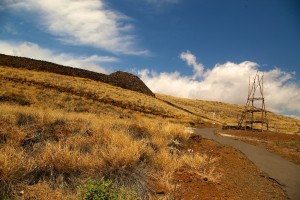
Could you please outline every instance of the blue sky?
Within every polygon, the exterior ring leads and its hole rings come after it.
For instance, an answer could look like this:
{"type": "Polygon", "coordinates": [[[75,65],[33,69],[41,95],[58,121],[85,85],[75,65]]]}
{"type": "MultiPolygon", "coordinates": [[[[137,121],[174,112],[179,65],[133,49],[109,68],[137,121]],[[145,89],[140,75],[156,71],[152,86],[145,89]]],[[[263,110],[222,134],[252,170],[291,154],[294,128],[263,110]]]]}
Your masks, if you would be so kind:
{"type": "Polygon", "coordinates": [[[266,95],[270,110],[289,115],[300,116],[300,89],[299,84],[300,70],[300,3],[296,0],[169,0],[66,0],[0,0],[0,53],[35,58],[105,73],[110,73],[117,70],[127,71],[137,74],[155,92],[163,93],[181,97],[222,101],[241,104],[245,103],[248,77],[254,75],[256,71],[265,74],[266,88],[266,95]]]}

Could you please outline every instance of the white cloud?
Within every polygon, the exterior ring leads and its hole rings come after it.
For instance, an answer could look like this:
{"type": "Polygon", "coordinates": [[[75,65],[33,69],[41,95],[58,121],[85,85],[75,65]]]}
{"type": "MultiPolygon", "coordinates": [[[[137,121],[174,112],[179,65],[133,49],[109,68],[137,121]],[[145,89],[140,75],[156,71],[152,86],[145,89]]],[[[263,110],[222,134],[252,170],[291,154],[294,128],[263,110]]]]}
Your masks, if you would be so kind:
{"type": "Polygon", "coordinates": [[[153,91],[158,93],[169,94],[174,96],[183,97],[187,97],[192,98],[192,94],[191,96],[192,91],[196,91],[199,83],[190,77],[185,76],[181,76],[179,72],[168,73],[164,72],[159,74],[153,71],[149,71],[148,69],[145,69],[138,72],[138,73],[141,78],[149,88],[153,91]]]}
{"type": "Polygon", "coordinates": [[[103,0],[43,0],[39,1],[35,0],[5,0],[5,5],[9,8],[15,9],[19,11],[23,11],[25,10],[37,14],[36,18],[44,29],[54,35],[59,37],[60,40],[75,45],[85,45],[100,48],[115,53],[138,55],[144,54],[148,54],[148,50],[139,50],[136,46],[136,39],[132,32],[133,32],[133,26],[130,22],[130,18],[118,12],[109,9],[103,0]]]}
{"type": "Polygon", "coordinates": [[[191,52],[187,51],[186,52],[182,52],[180,55],[180,58],[184,61],[186,61],[189,66],[193,67],[194,73],[193,79],[194,78],[195,80],[198,76],[199,78],[203,76],[204,71],[204,67],[201,63],[197,63],[196,57],[191,52]]]}
{"type": "MultiPolygon", "coordinates": [[[[196,70],[191,76],[182,76],[179,72],[167,73],[157,73],[146,69],[139,71],[139,75],[141,78],[151,90],[157,93],[161,93],[181,97],[196,99],[220,101],[245,105],[248,91],[248,78],[254,76],[258,70],[261,75],[264,73],[264,93],[266,100],[266,105],[269,110],[283,114],[296,113],[296,115],[300,116],[300,86],[292,82],[294,74],[282,71],[276,68],[269,71],[260,71],[257,63],[246,61],[245,62],[239,63],[227,62],[223,64],[217,64],[211,69],[204,72],[201,79],[195,81],[194,77],[198,74],[196,70]]],[[[192,65],[196,63],[196,57],[190,56],[185,56],[186,61],[192,65]]]]}
{"type": "Polygon", "coordinates": [[[108,70],[100,66],[99,63],[110,62],[115,62],[119,60],[114,57],[94,55],[88,56],[78,56],[70,54],[62,53],[56,53],[49,49],[43,48],[38,45],[34,43],[26,42],[19,42],[21,43],[2,41],[0,39],[0,52],[7,55],[11,55],[31,58],[41,60],[52,62],[63,65],[80,68],[88,70],[107,74],[108,70]]]}

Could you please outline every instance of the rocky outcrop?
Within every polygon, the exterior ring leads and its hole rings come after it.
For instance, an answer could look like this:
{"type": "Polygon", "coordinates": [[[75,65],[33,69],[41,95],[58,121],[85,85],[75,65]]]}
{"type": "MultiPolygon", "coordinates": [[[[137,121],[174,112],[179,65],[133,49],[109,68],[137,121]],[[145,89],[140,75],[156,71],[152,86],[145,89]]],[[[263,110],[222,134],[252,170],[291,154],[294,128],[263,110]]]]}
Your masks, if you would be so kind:
{"type": "Polygon", "coordinates": [[[116,86],[118,86],[122,88],[131,90],[146,94],[150,96],[154,96],[154,95],[150,89],[136,76],[132,74],[125,72],[118,71],[114,73],[113,73],[108,76],[109,80],[110,83],[116,86]]]}
{"type": "Polygon", "coordinates": [[[0,54],[0,66],[6,66],[16,68],[22,68],[30,70],[42,71],[55,73],[65,75],[77,77],[85,78],[106,83],[126,89],[134,91],[145,94],[151,96],[155,96],[153,92],[145,85],[143,81],[136,76],[129,73],[120,71],[113,73],[109,75],[98,73],[82,69],[75,68],[56,64],[51,62],[43,61],[22,57],[11,56],[0,54]]]}

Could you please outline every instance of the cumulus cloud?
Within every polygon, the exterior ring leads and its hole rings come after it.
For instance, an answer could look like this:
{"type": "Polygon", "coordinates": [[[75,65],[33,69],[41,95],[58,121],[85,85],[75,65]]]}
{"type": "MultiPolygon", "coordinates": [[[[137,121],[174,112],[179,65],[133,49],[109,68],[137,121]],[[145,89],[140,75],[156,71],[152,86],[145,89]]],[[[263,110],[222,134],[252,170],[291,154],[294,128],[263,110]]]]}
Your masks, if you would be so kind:
{"type": "Polygon", "coordinates": [[[38,44],[27,42],[9,42],[0,40],[0,53],[7,54],[5,55],[10,55],[26,57],[41,60],[52,62],[63,65],[75,67],[107,74],[108,70],[102,67],[99,63],[111,62],[115,62],[119,60],[114,57],[94,55],[86,56],[78,56],[70,54],[62,53],[56,53],[49,49],[40,47],[38,44]]]}
{"type": "Polygon", "coordinates": [[[196,79],[198,77],[202,77],[204,72],[204,67],[201,63],[197,63],[196,56],[191,53],[192,52],[187,51],[186,52],[182,52],[180,55],[180,57],[183,61],[187,61],[186,62],[189,66],[193,67],[194,73],[194,74],[193,78],[196,79]]]}
{"type": "MultiPolygon", "coordinates": [[[[202,78],[197,80],[193,77],[198,76],[198,72],[194,70],[193,74],[189,76],[183,76],[178,72],[168,73],[164,72],[158,73],[147,69],[141,70],[138,73],[141,78],[151,90],[157,93],[169,94],[169,95],[194,99],[198,99],[220,101],[245,105],[248,91],[248,81],[249,77],[254,77],[258,70],[260,75],[264,74],[264,93],[266,100],[267,109],[276,112],[284,114],[294,113],[296,115],[300,116],[300,86],[293,81],[294,74],[283,71],[277,68],[267,71],[260,71],[258,63],[247,61],[241,63],[226,62],[226,63],[215,65],[212,69],[208,69],[202,74],[202,78]]],[[[182,54],[188,65],[192,65],[197,64],[196,57],[184,53],[182,54]]]]}
{"type": "Polygon", "coordinates": [[[191,78],[192,77],[183,76],[178,72],[168,73],[164,72],[160,73],[159,74],[154,71],[150,71],[149,69],[146,69],[138,71],[138,74],[148,87],[153,91],[157,93],[169,94],[174,96],[192,98],[195,96],[191,95],[192,91],[196,91],[199,83],[191,78]]]}
{"type": "Polygon", "coordinates": [[[136,39],[133,33],[133,25],[130,23],[131,19],[123,14],[109,9],[103,0],[44,0],[40,1],[34,0],[4,0],[5,5],[9,8],[24,12],[25,10],[38,15],[37,19],[43,29],[52,34],[59,37],[60,40],[75,45],[77,44],[91,46],[103,49],[115,53],[139,55],[144,54],[148,54],[148,50],[138,50],[136,43],[136,39]]]}

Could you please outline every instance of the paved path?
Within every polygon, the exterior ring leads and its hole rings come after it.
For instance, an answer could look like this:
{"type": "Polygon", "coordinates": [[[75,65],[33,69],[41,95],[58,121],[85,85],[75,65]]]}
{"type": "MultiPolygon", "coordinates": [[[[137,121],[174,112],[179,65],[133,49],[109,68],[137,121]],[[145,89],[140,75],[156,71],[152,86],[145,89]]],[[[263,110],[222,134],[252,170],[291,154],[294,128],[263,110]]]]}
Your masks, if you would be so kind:
{"type": "Polygon", "coordinates": [[[217,142],[227,145],[229,145],[239,150],[245,154],[261,171],[263,171],[278,182],[286,192],[289,198],[293,200],[300,200],[300,166],[297,165],[291,162],[286,160],[279,156],[266,150],[266,149],[246,143],[241,141],[228,138],[218,135],[214,134],[216,129],[210,128],[205,128],[203,129],[195,129],[194,132],[199,134],[203,137],[209,139],[215,140],[217,142]]]}

